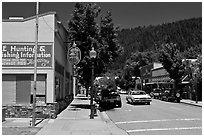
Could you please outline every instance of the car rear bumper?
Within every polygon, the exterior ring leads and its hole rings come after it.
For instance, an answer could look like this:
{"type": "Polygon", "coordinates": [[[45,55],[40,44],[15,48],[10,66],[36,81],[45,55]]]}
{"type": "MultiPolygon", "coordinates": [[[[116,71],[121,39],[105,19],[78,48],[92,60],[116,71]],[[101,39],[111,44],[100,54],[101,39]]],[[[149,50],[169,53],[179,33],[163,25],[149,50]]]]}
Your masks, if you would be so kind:
{"type": "Polygon", "coordinates": [[[122,102],[120,100],[101,100],[101,103],[113,103],[122,102]]]}
{"type": "Polygon", "coordinates": [[[147,103],[153,101],[151,100],[144,100],[138,99],[134,99],[133,102],[136,103],[147,103]]]}

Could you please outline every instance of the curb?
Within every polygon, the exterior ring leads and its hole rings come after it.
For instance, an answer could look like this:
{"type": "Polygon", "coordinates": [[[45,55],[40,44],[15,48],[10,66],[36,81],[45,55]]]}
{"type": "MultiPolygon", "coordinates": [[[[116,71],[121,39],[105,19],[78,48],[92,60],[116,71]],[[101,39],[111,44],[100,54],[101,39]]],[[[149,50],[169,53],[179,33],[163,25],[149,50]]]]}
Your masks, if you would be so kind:
{"type": "Polygon", "coordinates": [[[201,106],[197,104],[195,104],[184,102],[179,102],[181,103],[189,105],[197,106],[198,107],[202,107],[202,104],[201,106]]]}
{"type": "Polygon", "coordinates": [[[111,123],[112,122],[108,116],[105,112],[100,112],[98,109],[99,113],[99,114],[102,120],[106,123],[111,123]]]}
{"type": "Polygon", "coordinates": [[[119,131],[117,132],[120,132],[124,135],[128,135],[128,134],[125,130],[120,128],[116,125],[115,125],[113,121],[111,120],[110,119],[107,114],[103,111],[104,112],[99,112],[101,111],[97,110],[99,115],[102,120],[103,121],[107,124],[110,124],[110,126],[115,128],[119,131]]]}
{"type": "Polygon", "coordinates": [[[37,127],[43,127],[47,125],[51,119],[45,119],[43,120],[39,123],[35,126],[37,127]]]}

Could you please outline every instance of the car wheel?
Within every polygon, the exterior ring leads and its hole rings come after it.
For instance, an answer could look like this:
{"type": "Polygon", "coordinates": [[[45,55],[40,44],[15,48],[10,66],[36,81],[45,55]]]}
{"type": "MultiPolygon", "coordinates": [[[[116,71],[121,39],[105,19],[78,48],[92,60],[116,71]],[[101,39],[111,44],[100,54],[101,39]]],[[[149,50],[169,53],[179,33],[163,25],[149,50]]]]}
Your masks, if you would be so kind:
{"type": "Polygon", "coordinates": [[[129,99],[128,98],[128,103],[131,104],[131,100],[129,99]]]}
{"type": "Polygon", "coordinates": [[[122,106],[122,102],[118,102],[118,104],[117,104],[120,109],[122,106]]]}
{"type": "Polygon", "coordinates": [[[126,102],[129,103],[129,101],[130,100],[126,99],[126,102]]]}
{"type": "Polygon", "coordinates": [[[131,104],[134,104],[133,100],[131,98],[131,104]]]}
{"type": "Polygon", "coordinates": [[[147,102],[147,105],[150,105],[150,102],[147,102]]]}

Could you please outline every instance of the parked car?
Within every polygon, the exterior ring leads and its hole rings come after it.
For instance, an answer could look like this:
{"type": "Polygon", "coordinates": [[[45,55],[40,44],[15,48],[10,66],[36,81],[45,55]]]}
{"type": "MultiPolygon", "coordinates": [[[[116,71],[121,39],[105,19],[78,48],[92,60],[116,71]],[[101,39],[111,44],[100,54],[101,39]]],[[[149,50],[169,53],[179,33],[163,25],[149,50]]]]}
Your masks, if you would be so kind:
{"type": "Polygon", "coordinates": [[[146,93],[145,91],[139,90],[132,90],[134,91],[130,91],[126,97],[127,102],[132,104],[137,103],[142,103],[150,105],[151,100],[152,101],[151,97],[147,94],[146,93]]]}
{"type": "Polygon", "coordinates": [[[153,90],[150,94],[151,97],[155,99],[160,99],[161,93],[162,93],[161,89],[157,88],[155,89],[153,89],[153,90]]]}
{"type": "Polygon", "coordinates": [[[103,89],[103,91],[102,89],[99,95],[98,94],[98,99],[99,107],[103,108],[116,107],[120,107],[118,108],[122,107],[121,97],[120,96],[118,92],[114,90],[103,89]]]}
{"type": "Polygon", "coordinates": [[[127,91],[123,89],[121,89],[119,93],[122,94],[127,94],[127,91]]]}
{"type": "Polygon", "coordinates": [[[168,89],[166,89],[161,95],[161,100],[170,101],[175,102],[175,101],[179,103],[180,103],[181,97],[181,95],[178,90],[168,89]]]}
{"type": "Polygon", "coordinates": [[[127,91],[127,95],[130,91],[131,92],[136,89],[132,88],[129,88],[127,91]]]}

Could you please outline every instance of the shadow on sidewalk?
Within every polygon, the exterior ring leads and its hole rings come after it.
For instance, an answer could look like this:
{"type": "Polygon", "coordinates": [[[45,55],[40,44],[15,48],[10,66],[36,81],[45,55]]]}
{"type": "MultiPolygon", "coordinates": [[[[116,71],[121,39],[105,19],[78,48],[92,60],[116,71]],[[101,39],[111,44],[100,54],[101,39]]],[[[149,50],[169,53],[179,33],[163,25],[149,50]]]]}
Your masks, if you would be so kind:
{"type": "Polygon", "coordinates": [[[90,100],[86,97],[80,97],[79,99],[79,97],[75,99],[80,100],[90,100]]]}
{"type": "Polygon", "coordinates": [[[71,108],[77,108],[86,109],[90,109],[90,107],[91,109],[90,104],[71,104],[71,106],[70,104],[71,108]]]}
{"type": "Polygon", "coordinates": [[[110,111],[114,110],[114,107],[112,106],[107,106],[105,107],[100,107],[97,109],[101,112],[105,111],[109,111],[112,110],[110,111]]]}

